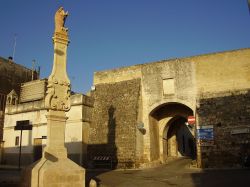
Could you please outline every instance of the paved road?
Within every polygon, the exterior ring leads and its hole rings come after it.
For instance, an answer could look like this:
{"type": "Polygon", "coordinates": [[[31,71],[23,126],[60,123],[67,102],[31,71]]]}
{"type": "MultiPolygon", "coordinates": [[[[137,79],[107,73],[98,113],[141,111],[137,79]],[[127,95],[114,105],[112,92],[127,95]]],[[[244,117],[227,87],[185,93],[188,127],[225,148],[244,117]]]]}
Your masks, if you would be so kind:
{"type": "Polygon", "coordinates": [[[244,169],[237,169],[203,170],[189,167],[190,159],[181,159],[179,160],[173,161],[167,165],[162,166],[157,168],[141,170],[113,171],[100,174],[96,176],[96,178],[102,186],[115,187],[166,187],[170,186],[172,187],[176,186],[181,187],[246,187],[250,186],[250,170],[244,169]]]}
{"type": "MultiPolygon", "coordinates": [[[[138,170],[125,170],[103,171],[104,172],[96,171],[87,172],[87,178],[93,177],[99,182],[100,186],[105,187],[170,187],[168,186],[175,187],[246,187],[250,186],[250,169],[214,169],[204,170],[193,168],[189,168],[190,159],[178,159],[180,160],[173,161],[166,165],[159,167],[150,169],[138,170]]],[[[20,179],[20,171],[12,169],[8,170],[4,169],[5,170],[0,170],[0,187],[11,187],[18,186],[20,179]]]]}

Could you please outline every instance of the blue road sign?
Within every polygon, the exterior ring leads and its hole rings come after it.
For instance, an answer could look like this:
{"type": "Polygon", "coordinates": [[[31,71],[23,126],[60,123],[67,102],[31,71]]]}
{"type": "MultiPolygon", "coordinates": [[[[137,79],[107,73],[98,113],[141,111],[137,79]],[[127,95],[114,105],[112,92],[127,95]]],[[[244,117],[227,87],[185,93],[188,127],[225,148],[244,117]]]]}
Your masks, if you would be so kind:
{"type": "Polygon", "coordinates": [[[213,140],[214,138],[213,128],[208,128],[206,129],[197,129],[197,138],[203,140],[213,140]]]}

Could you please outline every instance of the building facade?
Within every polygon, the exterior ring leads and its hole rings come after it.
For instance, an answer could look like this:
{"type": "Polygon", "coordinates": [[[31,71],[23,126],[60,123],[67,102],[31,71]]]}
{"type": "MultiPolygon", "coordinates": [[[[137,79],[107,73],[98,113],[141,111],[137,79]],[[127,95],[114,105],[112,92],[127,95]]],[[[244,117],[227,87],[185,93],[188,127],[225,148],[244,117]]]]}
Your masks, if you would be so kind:
{"type": "MultiPolygon", "coordinates": [[[[98,72],[94,73],[94,85],[89,97],[78,93],[71,96],[71,110],[67,113],[68,119],[66,125],[65,139],[68,150],[69,156],[73,161],[86,167],[92,167],[93,160],[97,156],[112,158],[113,167],[124,168],[152,167],[177,157],[187,156],[197,161],[198,167],[236,167],[241,165],[243,156],[250,153],[250,48],[177,59],[164,60],[151,63],[98,72]],[[194,125],[189,119],[195,119],[194,125]]],[[[42,146],[46,144],[46,110],[44,106],[44,97],[46,93],[46,79],[29,82],[22,84],[20,94],[13,91],[7,96],[7,106],[5,111],[4,142],[4,158],[5,162],[17,164],[20,138],[20,131],[15,130],[16,121],[28,120],[33,127],[32,131],[23,131],[22,164],[28,164],[38,159],[41,155],[42,146]]]]}
{"type": "Polygon", "coordinates": [[[6,98],[7,94],[11,92],[14,89],[18,94],[20,91],[20,87],[21,83],[31,81],[32,79],[36,80],[38,76],[37,72],[27,68],[14,62],[10,56],[9,59],[7,59],[0,57],[0,164],[2,160],[2,154],[3,150],[2,149],[4,142],[2,141],[3,139],[3,134],[4,114],[6,102],[6,98]]]}
{"type": "MultiPolygon", "coordinates": [[[[42,80],[36,80],[22,84],[20,94],[19,95],[13,91],[7,95],[7,101],[5,113],[4,128],[4,134],[3,138],[4,142],[4,156],[3,160],[5,164],[9,164],[18,165],[19,157],[18,157],[20,149],[20,141],[22,141],[21,160],[21,165],[28,165],[41,158],[43,148],[46,144],[47,130],[47,121],[46,117],[47,111],[44,105],[44,99],[46,92],[47,78],[42,80]],[[17,121],[24,121],[28,120],[30,125],[32,125],[32,130],[23,130],[22,135],[22,140],[21,139],[21,130],[15,130],[15,126],[17,126],[17,121]]],[[[72,106],[70,111],[66,113],[68,118],[66,126],[65,139],[66,144],[65,145],[68,150],[68,157],[75,162],[81,165],[85,165],[86,163],[87,134],[91,115],[91,108],[93,104],[93,100],[87,96],[80,94],[73,94],[71,97],[71,104],[72,106]]]]}
{"type": "Polygon", "coordinates": [[[96,155],[111,155],[117,167],[145,167],[164,162],[173,157],[188,156],[196,159],[199,167],[239,166],[242,155],[247,153],[250,143],[250,49],[238,49],[240,50],[229,51],[185,58],[167,60],[98,72],[94,73],[94,90],[92,94],[94,101],[93,120],[90,126],[88,149],[87,149],[89,161],[96,155]],[[195,125],[188,124],[188,118],[194,116],[196,120],[195,125]]]}

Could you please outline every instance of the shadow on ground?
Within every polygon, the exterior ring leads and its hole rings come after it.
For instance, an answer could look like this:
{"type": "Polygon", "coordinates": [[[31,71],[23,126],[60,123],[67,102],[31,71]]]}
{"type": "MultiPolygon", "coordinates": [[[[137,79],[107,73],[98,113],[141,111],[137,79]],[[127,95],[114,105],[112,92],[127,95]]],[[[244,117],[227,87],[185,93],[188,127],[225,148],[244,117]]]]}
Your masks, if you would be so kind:
{"type": "Polygon", "coordinates": [[[198,173],[192,173],[191,176],[194,183],[194,187],[237,187],[242,187],[249,186],[250,184],[250,169],[222,169],[218,170],[214,169],[213,170],[207,169],[209,170],[204,170],[198,173]]]}
{"type": "MultiPolygon", "coordinates": [[[[117,187],[166,187],[170,186],[191,187],[241,187],[249,186],[250,182],[250,169],[245,168],[233,169],[206,169],[204,170],[196,168],[189,168],[191,160],[183,158],[181,159],[172,161],[165,165],[160,166],[156,168],[136,170],[110,170],[106,169],[90,170],[86,170],[86,187],[90,186],[89,185],[89,180],[94,179],[100,186],[117,187]]],[[[20,179],[20,170],[8,170],[0,170],[0,187],[15,187],[19,185],[20,179]]]]}

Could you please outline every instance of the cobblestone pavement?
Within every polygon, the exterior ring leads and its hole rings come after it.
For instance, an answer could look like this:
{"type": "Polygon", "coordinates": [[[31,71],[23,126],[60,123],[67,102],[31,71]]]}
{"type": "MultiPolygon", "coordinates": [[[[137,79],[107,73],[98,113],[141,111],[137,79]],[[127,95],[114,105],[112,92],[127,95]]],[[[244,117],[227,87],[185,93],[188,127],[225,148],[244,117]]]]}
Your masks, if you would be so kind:
{"type": "MultiPolygon", "coordinates": [[[[132,170],[94,171],[87,171],[87,182],[90,178],[94,178],[102,187],[169,187],[167,186],[176,187],[246,187],[250,186],[250,169],[209,169],[203,170],[189,167],[190,161],[189,159],[182,159],[172,161],[166,165],[155,168],[140,170],[132,170]]],[[[0,187],[13,187],[18,186],[20,179],[20,170],[12,169],[0,169],[0,187]]]]}

